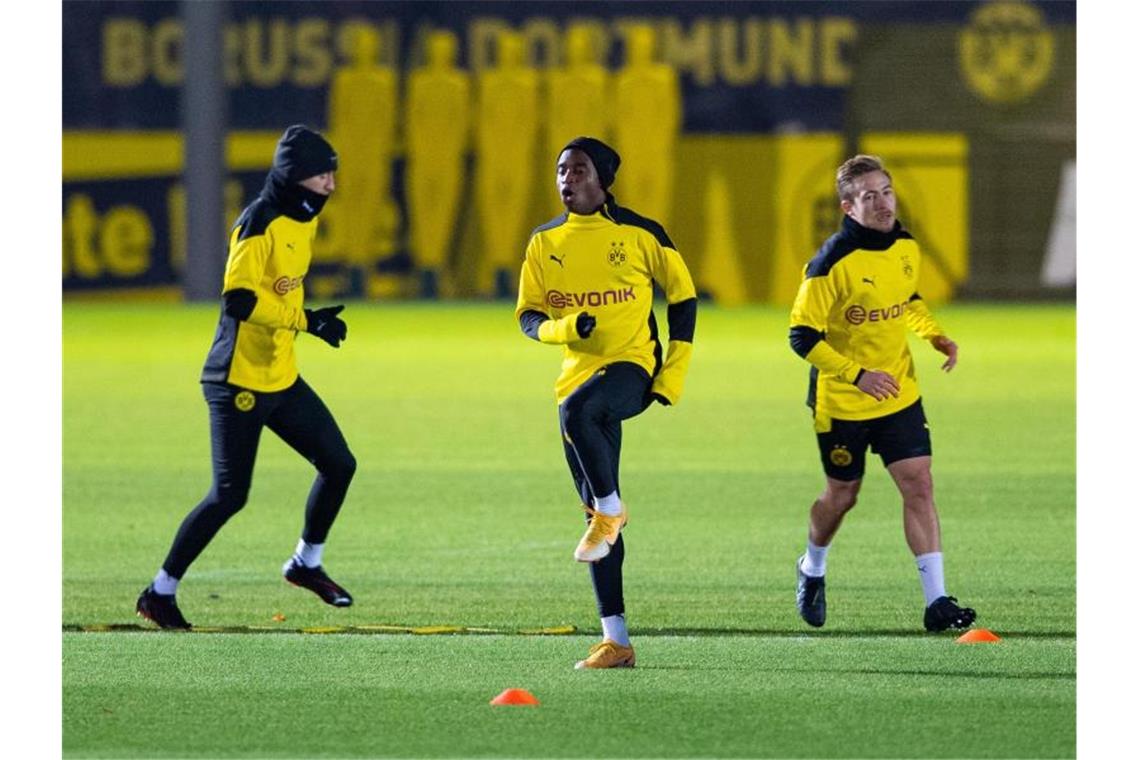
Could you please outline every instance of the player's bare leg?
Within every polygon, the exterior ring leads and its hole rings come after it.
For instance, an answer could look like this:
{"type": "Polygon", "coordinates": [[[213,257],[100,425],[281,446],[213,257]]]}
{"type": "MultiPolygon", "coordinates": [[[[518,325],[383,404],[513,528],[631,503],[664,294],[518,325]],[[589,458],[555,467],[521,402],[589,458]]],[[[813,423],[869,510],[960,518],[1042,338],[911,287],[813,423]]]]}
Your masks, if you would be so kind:
{"type": "Polygon", "coordinates": [[[861,485],[861,480],[843,481],[827,477],[825,490],[813,504],[810,515],[809,540],[817,546],[825,547],[830,544],[846,513],[855,506],[861,485]]]}
{"type": "Polygon", "coordinates": [[[862,480],[843,481],[827,477],[825,490],[812,506],[810,514],[809,535],[806,551],[797,561],[797,608],[802,618],[812,627],[821,627],[826,619],[826,602],[825,589],[826,557],[830,543],[839,528],[845,514],[854,507],[862,480]]]}
{"type": "Polygon", "coordinates": [[[898,488],[903,499],[904,529],[908,545],[915,556],[941,551],[939,521],[934,502],[931,469],[931,456],[922,456],[896,461],[887,467],[898,488]]]}
{"type": "Polygon", "coordinates": [[[934,502],[930,455],[895,461],[887,467],[903,498],[904,518],[904,530],[908,544],[914,554],[926,604],[924,623],[927,630],[934,631],[968,627],[976,617],[974,609],[958,607],[955,598],[947,596],[945,587],[938,515],[934,502]]]}

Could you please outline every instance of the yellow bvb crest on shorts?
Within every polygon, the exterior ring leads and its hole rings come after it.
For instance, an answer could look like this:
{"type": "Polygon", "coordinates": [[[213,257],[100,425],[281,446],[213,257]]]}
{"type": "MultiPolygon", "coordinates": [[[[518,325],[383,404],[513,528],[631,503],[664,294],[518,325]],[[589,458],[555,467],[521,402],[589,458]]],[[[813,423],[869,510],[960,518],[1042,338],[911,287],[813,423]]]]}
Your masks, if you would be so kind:
{"type": "Polygon", "coordinates": [[[850,465],[853,459],[851,454],[845,446],[840,445],[832,449],[829,456],[830,460],[834,465],[842,467],[850,465]]]}
{"type": "Polygon", "coordinates": [[[1054,35],[1045,23],[1040,9],[1022,0],[999,0],[981,6],[972,15],[968,26],[959,34],[959,63],[968,86],[985,100],[1000,103],[1015,103],[1025,100],[1038,91],[1050,75],[1054,61],[1054,35]]]}
{"type": "Polygon", "coordinates": [[[241,391],[235,396],[234,403],[237,409],[243,412],[247,412],[253,409],[256,403],[256,397],[251,391],[241,391]]]}

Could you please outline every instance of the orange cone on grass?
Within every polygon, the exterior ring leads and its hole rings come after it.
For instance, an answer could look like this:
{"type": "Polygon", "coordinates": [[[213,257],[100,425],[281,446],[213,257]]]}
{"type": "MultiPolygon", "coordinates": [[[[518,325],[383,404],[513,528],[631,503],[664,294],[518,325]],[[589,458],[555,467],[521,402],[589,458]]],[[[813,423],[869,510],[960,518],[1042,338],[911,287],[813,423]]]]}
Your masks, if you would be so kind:
{"type": "Polygon", "coordinates": [[[961,643],[965,644],[972,643],[995,643],[1001,641],[1001,638],[987,629],[973,629],[968,631],[956,639],[956,643],[961,643]]]}
{"type": "Polygon", "coordinates": [[[525,689],[517,688],[508,688],[490,701],[490,705],[503,706],[536,706],[540,704],[536,697],[525,689]]]}

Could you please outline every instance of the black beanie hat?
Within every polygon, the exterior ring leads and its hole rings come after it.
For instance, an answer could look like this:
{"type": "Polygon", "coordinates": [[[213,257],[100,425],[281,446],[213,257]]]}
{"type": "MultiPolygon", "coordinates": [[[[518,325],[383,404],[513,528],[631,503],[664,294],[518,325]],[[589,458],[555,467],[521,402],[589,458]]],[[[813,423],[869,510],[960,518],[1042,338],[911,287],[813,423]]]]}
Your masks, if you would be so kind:
{"type": "Polygon", "coordinates": [[[608,188],[614,181],[621,160],[619,154],[612,148],[603,142],[595,138],[582,136],[572,140],[560,151],[559,155],[569,149],[577,149],[586,153],[591,160],[599,177],[603,189],[608,188]]]}
{"type": "Polygon", "coordinates": [[[295,183],[317,175],[337,170],[337,155],[334,149],[322,136],[303,125],[297,124],[287,128],[277,144],[273,160],[273,170],[281,175],[288,183],[295,183]]]}

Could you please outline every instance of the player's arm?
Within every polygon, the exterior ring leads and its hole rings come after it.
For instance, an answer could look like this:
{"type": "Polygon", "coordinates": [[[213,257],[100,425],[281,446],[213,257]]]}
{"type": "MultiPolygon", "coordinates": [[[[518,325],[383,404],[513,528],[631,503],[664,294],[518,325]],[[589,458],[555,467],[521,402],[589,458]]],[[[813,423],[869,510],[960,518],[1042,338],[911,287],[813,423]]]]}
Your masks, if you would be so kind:
{"type": "Polygon", "coordinates": [[[837,298],[833,280],[828,276],[806,276],[801,285],[792,309],[789,339],[793,351],[824,373],[831,374],[855,385],[865,392],[881,401],[890,396],[898,396],[899,389],[897,380],[888,373],[867,369],[832,348],[825,339],[827,317],[837,298]]]}
{"type": "Polygon", "coordinates": [[[833,349],[825,340],[826,329],[829,313],[837,298],[833,281],[826,275],[817,276],[805,275],[792,308],[789,341],[794,352],[824,373],[834,375],[854,384],[864,369],[854,361],[833,349]]]}
{"type": "Polygon", "coordinates": [[[271,249],[271,243],[267,235],[254,235],[241,240],[240,233],[235,233],[236,241],[232,243],[224,279],[223,294],[223,312],[236,320],[278,329],[307,330],[307,320],[304,310],[271,299],[258,299],[256,290],[263,276],[271,249]]]}
{"type": "Polygon", "coordinates": [[[933,316],[929,308],[917,292],[910,297],[905,316],[907,326],[921,338],[928,340],[935,349],[947,356],[947,360],[942,366],[942,370],[949,371],[957,364],[958,345],[946,335],[933,316]]]}
{"type": "Polygon", "coordinates": [[[540,342],[551,344],[567,344],[589,337],[596,325],[596,318],[584,311],[574,312],[553,320],[545,311],[545,294],[541,269],[537,262],[537,242],[533,237],[527,249],[520,277],[519,292],[515,315],[524,334],[540,342]]]}
{"type": "Polygon", "coordinates": [[[697,312],[697,297],[691,275],[679,252],[670,246],[662,245],[655,240],[654,253],[650,256],[653,277],[665,293],[667,304],[667,318],[669,330],[669,342],[666,356],[661,369],[654,379],[650,392],[654,400],[666,405],[677,404],[681,396],[685,380],[692,356],[697,312]]]}

